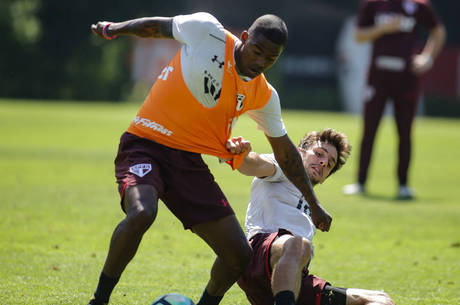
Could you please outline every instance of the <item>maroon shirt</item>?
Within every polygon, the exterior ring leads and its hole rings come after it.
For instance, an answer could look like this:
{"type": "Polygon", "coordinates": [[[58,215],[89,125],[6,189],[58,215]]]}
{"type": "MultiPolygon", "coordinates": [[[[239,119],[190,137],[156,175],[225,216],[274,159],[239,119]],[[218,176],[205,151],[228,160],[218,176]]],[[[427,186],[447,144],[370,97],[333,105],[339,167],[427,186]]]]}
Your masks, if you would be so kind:
{"type": "MultiPolygon", "coordinates": [[[[399,32],[384,35],[380,37],[373,42],[373,50],[371,66],[371,71],[381,69],[375,67],[376,59],[382,56],[389,56],[393,58],[401,58],[405,63],[404,71],[408,71],[410,59],[416,53],[417,37],[417,29],[422,26],[429,30],[431,30],[439,24],[439,20],[431,6],[429,0],[363,0],[358,15],[358,27],[362,28],[384,23],[393,16],[398,15],[404,15],[404,21],[399,32]]],[[[403,71],[394,71],[398,73],[403,71]]]]}

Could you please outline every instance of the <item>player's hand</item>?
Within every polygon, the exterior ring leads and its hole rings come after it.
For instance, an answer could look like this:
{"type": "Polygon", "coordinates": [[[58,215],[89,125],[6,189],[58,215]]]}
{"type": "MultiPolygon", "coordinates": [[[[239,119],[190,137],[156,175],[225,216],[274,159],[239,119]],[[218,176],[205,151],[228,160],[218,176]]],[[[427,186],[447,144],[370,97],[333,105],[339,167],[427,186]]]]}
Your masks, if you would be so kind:
{"type": "Polygon", "coordinates": [[[247,154],[252,150],[250,142],[244,139],[240,136],[241,137],[235,137],[228,140],[227,139],[226,148],[231,154],[239,154],[243,153],[247,154]]]}
{"type": "Polygon", "coordinates": [[[311,217],[313,222],[317,228],[324,232],[328,232],[330,228],[332,220],[332,218],[330,214],[326,211],[318,204],[310,207],[311,211],[311,217]]]}
{"type": "Polygon", "coordinates": [[[91,27],[91,31],[92,31],[94,35],[99,36],[103,38],[104,38],[102,31],[103,31],[104,26],[112,22],[102,21],[100,21],[95,24],[92,24],[91,27]]]}
{"type": "Polygon", "coordinates": [[[426,72],[431,69],[433,65],[433,61],[430,55],[418,54],[413,57],[412,62],[412,70],[416,75],[420,75],[426,72]]]}

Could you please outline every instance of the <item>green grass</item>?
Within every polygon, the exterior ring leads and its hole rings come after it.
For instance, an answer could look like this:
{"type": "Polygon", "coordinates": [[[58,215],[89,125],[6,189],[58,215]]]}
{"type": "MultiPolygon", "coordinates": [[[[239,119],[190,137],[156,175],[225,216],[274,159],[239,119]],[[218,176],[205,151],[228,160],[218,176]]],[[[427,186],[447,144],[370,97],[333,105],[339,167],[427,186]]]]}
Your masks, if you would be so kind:
{"type": "MultiPolygon", "coordinates": [[[[136,113],[138,106],[125,104],[33,102],[0,100],[0,304],[85,304],[94,290],[106,254],[110,236],[116,224],[123,218],[113,173],[113,164],[119,137],[136,113]]],[[[460,207],[457,194],[460,186],[460,119],[418,119],[414,131],[414,156],[409,180],[418,193],[415,201],[398,201],[394,199],[396,188],[396,132],[392,118],[384,119],[378,134],[368,185],[370,195],[366,197],[344,197],[339,190],[343,185],[354,181],[358,155],[361,120],[359,116],[316,112],[284,111],[284,119],[291,138],[295,143],[307,131],[331,126],[347,133],[355,149],[348,164],[323,185],[317,187],[316,191],[323,205],[335,217],[330,233],[318,233],[315,240],[316,254],[311,267],[311,271],[338,286],[385,290],[401,305],[460,304],[460,207]]],[[[161,203],[158,218],[144,238],[138,253],[123,275],[112,297],[111,304],[150,304],[155,297],[168,292],[178,292],[197,300],[207,281],[214,254],[200,239],[183,227],[161,203]]],[[[248,202],[251,179],[234,172],[226,165],[219,165],[214,157],[205,157],[241,222],[248,202]]],[[[234,133],[252,140],[254,151],[271,152],[261,131],[256,130],[254,123],[243,116],[234,133]]],[[[239,288],[234,285],[221,304],[248,304],[239,288]]]]}

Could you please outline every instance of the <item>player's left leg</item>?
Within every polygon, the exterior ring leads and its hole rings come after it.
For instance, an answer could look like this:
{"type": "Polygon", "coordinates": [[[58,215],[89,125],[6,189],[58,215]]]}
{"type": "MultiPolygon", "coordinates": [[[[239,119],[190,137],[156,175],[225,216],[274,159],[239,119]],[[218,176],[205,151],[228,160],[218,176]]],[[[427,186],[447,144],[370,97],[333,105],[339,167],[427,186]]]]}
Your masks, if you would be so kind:
{"type": "MultiPolygon", "coordinates": [[[[399,137],[398,156],[398,166],[397,171],[400,188],[407,188],[408,172],[411,158],[412,144],[412,129],[413,123],[416,113],[419,96],[418,91],[414,89],[405,92],[399,95],[394,97],[394,109],[397,128],[399,137]]],[[[410,198],[413,196],[409,194],[402,197],[410,198]]]]}
{"type": "Polygon", "coordinates": [[[325,305],[395,305],[394,301],[384,292],[380,291],[350,288],[343,288],[332,286],[326,283],[323,288],[318,292],[322,279],[312,275],[310,275],[303,278],[302,285],[302,294],[298,303],[300,305],[316,304],[325,305]]]}
{"type": "Polygon", "coordinates": [[[197,305],[217,305],[220,301],[225,293],[238,279],[242,274],[249,262],[252,254],[252,250],[235,215],[230,215],[220,219],[199,224],[192,227],[192,231],[202,238],[214,251],[218,255],[211,270],[210,279],[200,300],[197,305]]]}
{"type": "MultiPolygon", "coordinates": [[[[362,289],[350,288],[346,290],[346,305],[366,305],[370,304],[375,305],[395,305],[394,301],[383,291],[368,290],[362,289]]],[[[338,304],[330,304],[333,305],[340,305],[338,304]]],[[[333,286],[328,286],[333,288],[333,286]]]]}

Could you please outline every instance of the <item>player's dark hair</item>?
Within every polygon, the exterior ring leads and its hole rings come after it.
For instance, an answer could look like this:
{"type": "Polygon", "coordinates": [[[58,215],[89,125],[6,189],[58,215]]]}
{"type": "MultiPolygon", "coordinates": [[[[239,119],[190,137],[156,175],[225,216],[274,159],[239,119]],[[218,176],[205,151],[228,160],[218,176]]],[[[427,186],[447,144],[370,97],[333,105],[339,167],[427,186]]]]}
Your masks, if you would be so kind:
{"type": "Polygon", "coordinates": [[[287,43],[288,37],[288,30],[286,25],[284,21],[279,17],[275,15],[271,14],[266,14],[256,19],[253,23],[248,30],[249,35],[256,35],[261,34],[269,40],[274,43],[281,46],[285,47],[287,43]]]}
{"type": "Polygon", "coordinates": [[[309,149],[312,145],[318,141],[328,143],[336,147],[337,153],[337,160],[336,164],[329,174],[330,175],[340,169],[345,163],[350,154],[351,150],[351,146],[348,141],[347,136],[331,128],[327,128],[319,132],[318,131],[314,131],[307,134],[302,138],[298,146],[303,149],[309,149]]]}

